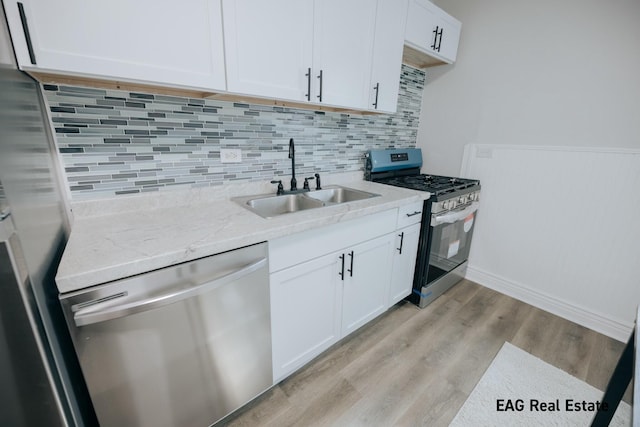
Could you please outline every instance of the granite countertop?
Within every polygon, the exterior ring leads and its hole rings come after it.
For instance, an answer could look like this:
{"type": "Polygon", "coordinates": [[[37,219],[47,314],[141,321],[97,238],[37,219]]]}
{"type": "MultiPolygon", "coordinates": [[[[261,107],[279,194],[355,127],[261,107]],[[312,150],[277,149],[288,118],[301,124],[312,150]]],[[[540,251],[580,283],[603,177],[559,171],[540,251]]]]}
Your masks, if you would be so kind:
{"type": "Polygon", "coordinates": [[[66,293],[180,263],[322,226],[352,219],[426,199],[431,194],[365,181],[354,177],[354,173],[348,173],[341,177],[323,179],[323,186],[335,184],[380,194],[379,197],[292,213],[269,219],[265,219],[233,202],[230,197],[273,193],[274,187],[268,183],[233,184],[222,187],[169,192],[77,203],[73,205],[74,220],[71,233],[56,276],[56,282],[60,293],[66,293]]]}

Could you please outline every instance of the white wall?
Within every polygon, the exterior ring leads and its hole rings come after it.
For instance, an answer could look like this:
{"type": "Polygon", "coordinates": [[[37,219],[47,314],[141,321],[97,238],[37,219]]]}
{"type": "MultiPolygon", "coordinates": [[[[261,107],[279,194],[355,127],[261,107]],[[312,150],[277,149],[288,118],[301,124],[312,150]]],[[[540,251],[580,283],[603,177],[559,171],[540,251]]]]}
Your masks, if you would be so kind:
{"type": "Polygon", "coordinates": [[[423,172],[453,175],[468,174],[483,181],[483,200],[470,260],[470,278],[624,341],[633,322],[633,309],[640,301],[640,264],[631,260],[640,260],[640,230],[635,222],[625,227],[614,212],[640,212],[640,166],[635,172],[640,146],[640,2],[636,0],[568,0],[560,2],[545,0],[535,2],[440,0],[437,4],[463,23],[457,64],[427,69],[418,139],[425,161],[423,172]],[[598,227],[597,245],[588,246],[589,227],[564,226],[561,237],[552,240],[553,252],[563,256],[552,261],[551,269],[539,275],[548,265],[527,272],[527,263],[549,262],[550,253],[543,244],[536,244],[542,230],[547,230],[547,238],[557,235],[556,223],[571,224],[575,213],[580,212],[578,224],[598,227]],[[513,203],[523,200],[521,222],[513,221],[513,203]],[[560,179],[535,180],[536,174],[550,173],[560,179]],[[580,187],[603,181],[596,193],[580,187]],[[513,234],[503,228],[516,226],[519,239],[516,248],[513,234]],[[615,201],[606,196],[607,187],[615,188],[615,201]],[[485,144],[505,148],[487,152],[485,144]],[[618,168],[612,154],[628,167],[618,168]],[[611,203],[610,211],[597,203],[611,203]],[[606,233],[611,227],[617,235],[606,233]],[[574,177],[588,178],[586,183],[574,177]],[[464,157],[465,145],[469,155],[464,157]]]}
{"type": "Polygon", "coordinates": [[[548,0],[531,1],[489,0],[480,1],[456,0],[439,0],[438,5],[463,23],[457,63],[430,68],[427,72],[417,144],[424,149],[425,172],[458,175],[465,143],[635,148],[640,146],[640,27],[640,2],[636,0],[565,0],[560,2],[548,0]]]}

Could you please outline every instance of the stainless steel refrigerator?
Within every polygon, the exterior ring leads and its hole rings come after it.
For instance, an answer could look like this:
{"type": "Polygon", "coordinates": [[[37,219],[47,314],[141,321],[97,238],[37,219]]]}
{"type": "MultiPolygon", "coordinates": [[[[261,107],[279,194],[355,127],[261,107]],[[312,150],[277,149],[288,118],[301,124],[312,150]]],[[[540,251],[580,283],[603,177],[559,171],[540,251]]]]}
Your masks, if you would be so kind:
{"type": "Polygon", "coordinates": [[[54,279],[57,266],[66,242],[68,222],[63,200],[51,132],[39,84],[16,68],[3,9],[0,4],[0,360],[0,426],[74,426],[97,425],[91,404],[63,316],[54,279]]]}

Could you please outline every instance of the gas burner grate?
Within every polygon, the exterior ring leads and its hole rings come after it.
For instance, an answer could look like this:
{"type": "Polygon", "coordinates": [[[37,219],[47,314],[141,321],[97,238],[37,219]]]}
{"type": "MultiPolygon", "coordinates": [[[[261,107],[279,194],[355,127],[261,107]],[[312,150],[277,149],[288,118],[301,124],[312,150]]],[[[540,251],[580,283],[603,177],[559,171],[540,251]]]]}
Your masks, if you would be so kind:
{"type": "Polygon", "coordinates": [[[411,175],[409,176],[403,176],[388,178],[377,181],[386,184],[401,187],[430,192],[438,196],[478,185],[480,183],[476,180],[469,179],[432,175],[411,175]]]}

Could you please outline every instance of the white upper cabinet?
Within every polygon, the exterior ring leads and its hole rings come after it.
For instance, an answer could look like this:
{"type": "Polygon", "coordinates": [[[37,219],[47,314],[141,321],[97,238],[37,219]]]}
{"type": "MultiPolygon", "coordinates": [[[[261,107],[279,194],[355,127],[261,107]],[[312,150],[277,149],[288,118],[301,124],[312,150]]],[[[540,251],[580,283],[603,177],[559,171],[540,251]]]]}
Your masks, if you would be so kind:
{"type": "Polygon", "coordinates": [[[316,101],[326,104],[364,109],[369,109],[369,92],[376,11],[376,2],[369,0],[316,0],[314,11],[315,20],[314,27],[314,47],[313,51],[315,79],[317,86],[315,93],[316,101]]]}
{"type": "Polygon", "coordinates": [[[376,11],[376,3],[369,0],[280,0],[266,2],[257,0],[223,0],[223,7],[228,90],[236,93],[349,108],[365,109],[369,107],[371,69],[376,11]]]}
{"type": "Polygon", "coordinates": [[[383,112],[396,112],[399,89],[406,19],[407,14],[408,0],[378,0],[377,8],[371,76],[369,108],[383,112]]]}
{"type": "Polygon", "coordinates": [[[23,70],[157,84],[198,89],[225,90],[224,58],[221,7],[220,0],[189,0],[178,2],[171,1],[141,0],[132,1],[122,0],[98,1],[76,0],[24,0],[20,2],[4,0],[4,3],[19,64],[23,70]]]}
{"type": "Polygon", "coordinates": [[[409,0],[405,38],[406,45],[418,52],[425,53],[436,59],[431,65],[435,65],[443,63],[453,63],[456,59],[461,27],[460,22],[427,0],[409,0]]]}
{"type": "Polygon", "coordinates": [[[311,99],[310,92],[313,42],[314,0],[223,0],[224,33],[226,53],[227,87],[232,92],[299,101],[307,101],[311,99]]]}
{"type": "Polygon", "coordinates": [[[437,50],[437,54],[446,61],[452,63],[456,60],[461,28],[461,22],[441,10],[440,9],[439,21],[436,25],[437,35],[437,44],[435,48],[437,50]]]}

